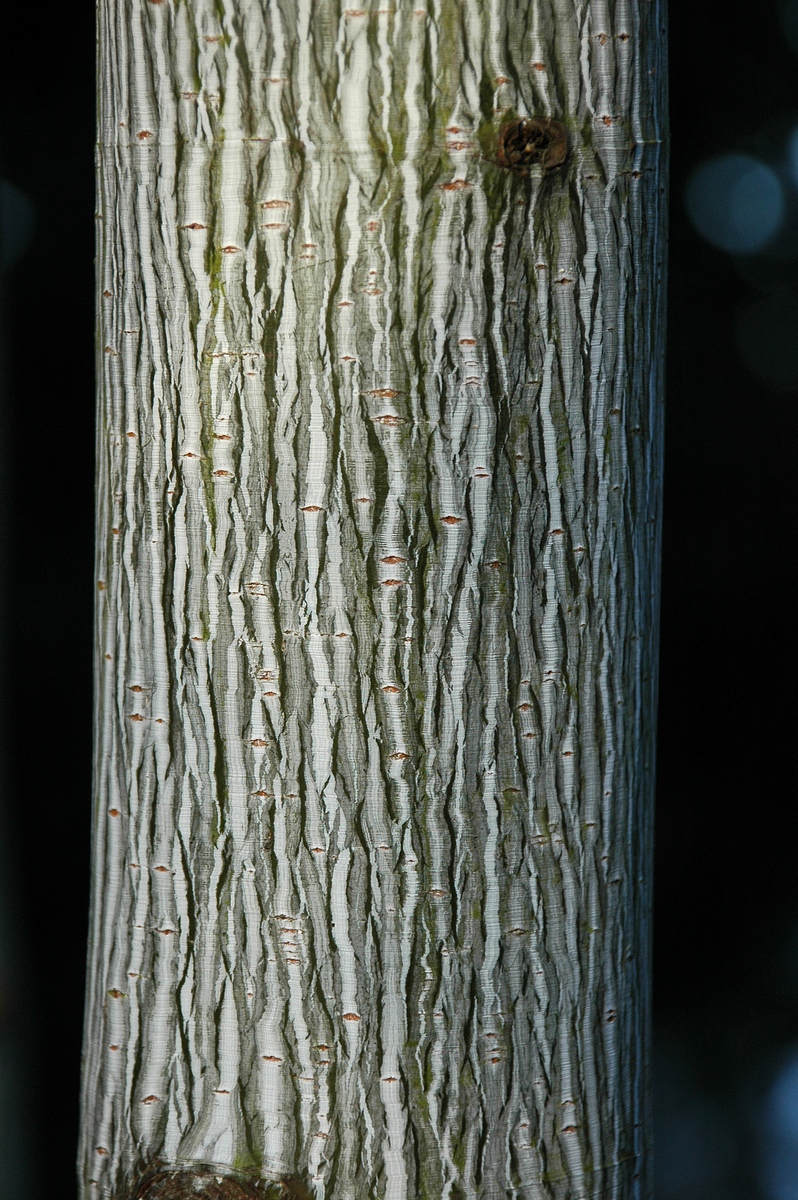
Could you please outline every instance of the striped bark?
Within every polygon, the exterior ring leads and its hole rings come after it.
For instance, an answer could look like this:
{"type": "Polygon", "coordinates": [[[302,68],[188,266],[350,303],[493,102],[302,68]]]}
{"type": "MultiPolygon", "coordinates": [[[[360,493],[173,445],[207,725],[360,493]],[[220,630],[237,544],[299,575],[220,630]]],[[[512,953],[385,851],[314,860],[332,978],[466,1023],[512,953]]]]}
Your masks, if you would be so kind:
{"type": "Polygon", "coordinates": [[[94,862],[79,1171],[82,1197],[181,1196],[179,1178],[218,1188],[311,1190],[319,1200],[521,1197],[525,1200],[650,1196],[647,1111],[651,814],[656,671],[663,324],[663,18],[661,0],[394,0],[393,7],[343,10],[328,0],[105,0],[100,3],[98,557],[94,862]],[[533,116],[562,123],[566,153],[511,162],[506,130],[533,116]]]}

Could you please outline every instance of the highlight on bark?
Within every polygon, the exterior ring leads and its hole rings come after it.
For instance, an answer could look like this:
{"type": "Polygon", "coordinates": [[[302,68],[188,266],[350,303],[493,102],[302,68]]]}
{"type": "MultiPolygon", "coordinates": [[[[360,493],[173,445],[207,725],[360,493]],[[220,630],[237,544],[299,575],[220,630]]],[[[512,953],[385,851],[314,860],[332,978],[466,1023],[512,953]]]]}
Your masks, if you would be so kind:
{"type": "Polygon", "coordinates": [[[346,9],[329,0],[99,0],[97,523],[93,868],[79,1162],[80,1200],[268,1200],[434,1200],[646,1200],[650,1196],[649,971],[664,325],[664,57],[661,0],[412,0],[346,9]]]}

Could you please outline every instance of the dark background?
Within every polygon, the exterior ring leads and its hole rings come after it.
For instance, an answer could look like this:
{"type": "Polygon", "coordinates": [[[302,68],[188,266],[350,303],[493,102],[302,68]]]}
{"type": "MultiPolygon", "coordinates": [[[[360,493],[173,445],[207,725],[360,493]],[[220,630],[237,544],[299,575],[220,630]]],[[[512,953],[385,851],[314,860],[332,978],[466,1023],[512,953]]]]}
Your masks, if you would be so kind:
{"type": "MultiPolygon", "coordinates": [[[[794,540],[786,525],[792,493],[798,377],[769,383],[742,362],[734,332],[758,294],[798,294],[798,264],[774,259],[736,261],[703,241],[689,224],[681,198],[687,174],[706,157],[726,150],[751,149],[798,123],[798,61],[773,0],[671,0],[672,191],[655,942],[657,1200],[785,1200],[762,1181],[763,1102],[786,1054],[798,1044],[798,887],[796,883],[796,792],[788,767],[791,734],[794,540]]],[[[0,978],[0,1086],[8,1085],[6,1139],[14,1142],[0,1169],[1,1197],[73,1197],[88,886],[91,744],[93,455],[94,19],[89,7],[75,3],[38,10],[10,4],[4,14],[5,64],[0,76],[0,173],[31,199],[37,222],[29,248],[3,280],[0,464],[2,475],[2,805],[0,809],[0,901],[5,911],[5,976],[0,978]]],[[[782,335],[798,348],[798,326],[782,335]]]]}

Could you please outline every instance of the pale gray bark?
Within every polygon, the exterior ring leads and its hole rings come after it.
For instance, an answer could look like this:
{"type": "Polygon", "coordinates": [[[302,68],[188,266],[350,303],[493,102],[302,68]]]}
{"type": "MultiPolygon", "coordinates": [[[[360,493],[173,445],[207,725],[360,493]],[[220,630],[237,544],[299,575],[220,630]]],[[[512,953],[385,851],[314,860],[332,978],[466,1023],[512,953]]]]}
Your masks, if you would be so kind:
{"type": "Polygon", "coordinates": [[[212,1163],[244,1178],[300,1178],[322,1200],[422,1197],[622,1198],[649,1195],[648,1054],[650,859],[661,461],[664,39],[660,0],[397,0],[391,7],[341,10],[330,0],[101,0],[100,13],[98,552],[96,805],[80,1178],[83,1197],[123,1197],[152,1164],[212,1163]],[[564,165],[523,175],[499,166],[502,129],[517,116],[561,120],[570,146],[564,165]]]}

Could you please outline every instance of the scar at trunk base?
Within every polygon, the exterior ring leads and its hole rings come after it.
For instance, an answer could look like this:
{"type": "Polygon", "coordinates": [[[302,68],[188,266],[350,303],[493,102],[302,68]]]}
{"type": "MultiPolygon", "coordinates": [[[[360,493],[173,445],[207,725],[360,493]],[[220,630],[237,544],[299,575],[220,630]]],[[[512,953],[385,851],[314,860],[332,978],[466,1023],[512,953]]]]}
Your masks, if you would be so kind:
{"type": "Polygon", "coordinates": [[[310,1193],[301,1181],[293,1177],[271,1180],[247,1178],[211,1164],[195,1164],[185,1167],[155,1167],[142,1175],[129,1194],[129,1200],[311,1200],[310,1193]]]}

